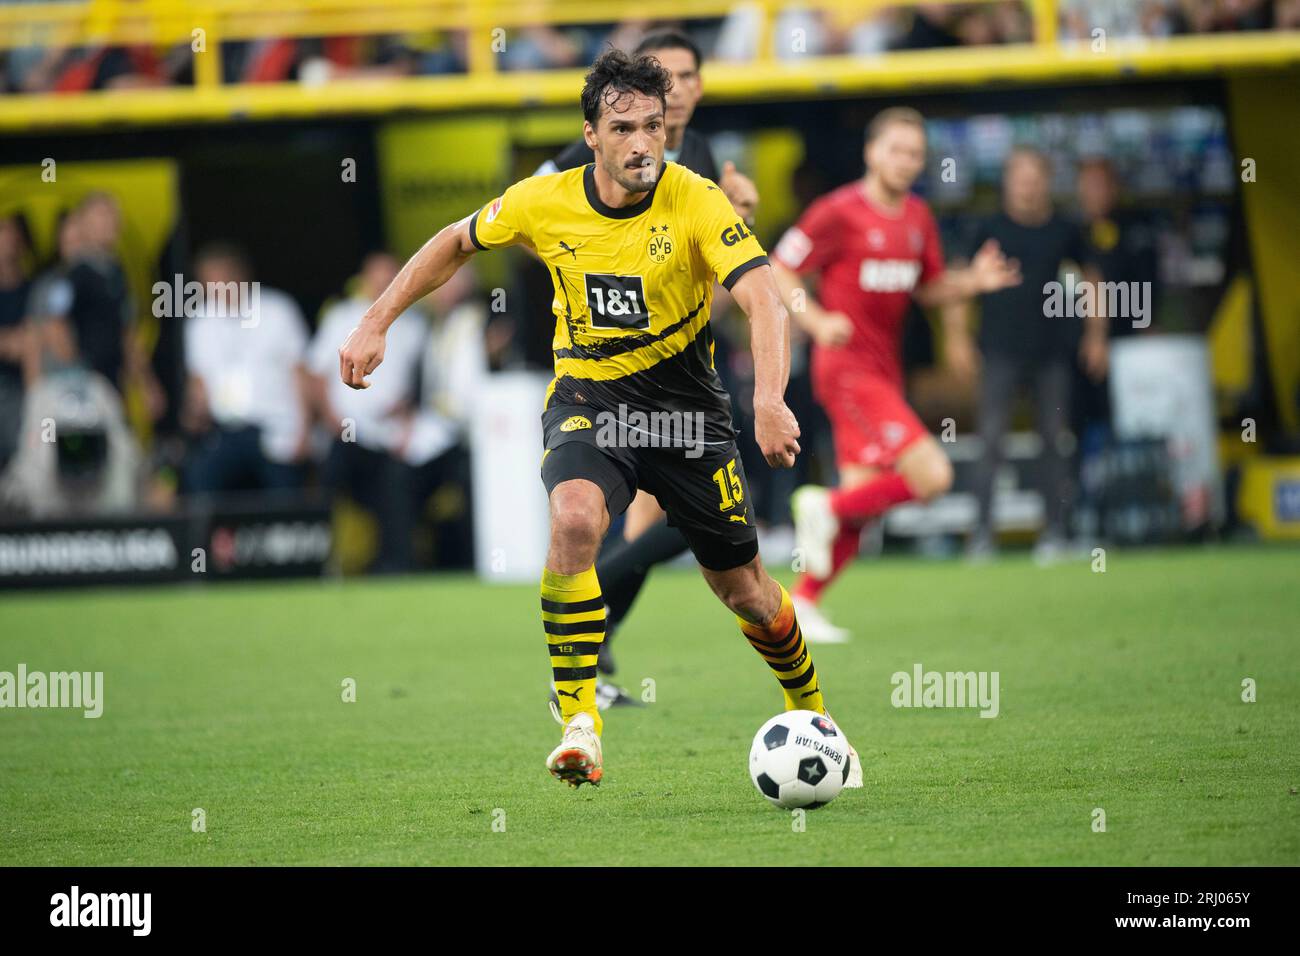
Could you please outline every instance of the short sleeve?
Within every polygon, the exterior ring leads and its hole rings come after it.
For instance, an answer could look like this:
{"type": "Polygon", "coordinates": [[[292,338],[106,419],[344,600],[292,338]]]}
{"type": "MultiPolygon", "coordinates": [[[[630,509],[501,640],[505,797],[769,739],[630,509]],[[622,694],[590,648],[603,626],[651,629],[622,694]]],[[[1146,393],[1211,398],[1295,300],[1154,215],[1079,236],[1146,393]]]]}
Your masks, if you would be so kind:
{"type": "Polygon", "coordinates": [[[528,227],[526,217],[526,184],[530,181],[524,180],[513,184],[501,195],[485,205],[470,217],[470,238],[476,248],[484,251],[508,246],[528,240],[528,227]]]}
{"type": "Polygon", "coordinates": [[[774,257],[782,266],[799,273],[814,273],[820,271],[830,259],[836,246],[836,236],[840,234],[834,204],[829,197],[822,197],[811,205],[794,225],[785,232],[775,248],[774,257]]]}
{"type": "Polygon", "coordinates": [[[928,283],[940,277],[945,272],[945,264],[941,239],[937,223],[927,208],[924,212],[923,239],[923,248],[921,258],[921,271],[918,282],[920,284],[928,283]]]}
{"type": "Polygon", "coordinates": [[[688,181],[685,207],[696,211],[692,221],[692,235],[701,256],[721,284],[729,290],[740,277],[752,269],[768,263],[767,255],[752,232],[743,222],[723,192],[716,184],[701,177],[692,176],[688,181]]]}

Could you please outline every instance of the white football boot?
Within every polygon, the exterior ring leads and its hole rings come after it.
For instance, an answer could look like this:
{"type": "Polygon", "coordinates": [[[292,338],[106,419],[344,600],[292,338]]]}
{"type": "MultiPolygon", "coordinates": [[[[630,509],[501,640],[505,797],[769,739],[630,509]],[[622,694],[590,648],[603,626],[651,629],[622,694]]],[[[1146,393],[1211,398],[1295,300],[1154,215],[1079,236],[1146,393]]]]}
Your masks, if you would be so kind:
{"type": "Polygon", "coordinates": [[[552,775],[577,789],[583,782],[599,785],[603,772],[601,742],[596,732],[592,716],[585,712],[577,714],[565,725],[557,705],[552,701],[550,706],[553,718],[564,727],[562,741],[549,755],[546,765],[552,775]]]}
{"type": "Polygon", "coordinates": [[[851,638],[851,632],[844,628],[834,625],[820,610],[816,604],[804,598],[792,595],[792,601],[800,628],[806,641],[811,644],[841,644],[849,642],[851,638]]]}
{"type": "Polygon", "coordinates": [[[849,744],[849,756],[850,764],[848,774],[843,785],[845,789],[855,789],[863,787],[863,776],[860,758],[851,744],[849,744]]]}
{"type": "MultiPolygon", "coordinates": [[[[843,784],[844,789],[856,789],[864,787],[861,762],[857,753],[845,736],[845,741],[848,746],[849,756],[849,763],[848,772],[843,784]]],[[[841,734],[845,733],[842,727],[836,722],[836,727],[840,729],[841,734]]],[[[834,719],[827,711],[826,715],[834,723],[834,719]]]]}
{"type": "Polygon", "coordinates": [[[791,497],[791,507],[795,525],[795,545],[804,557],[804,568],[813,578],[824,579],[831,575],[833,562],[832,552],[834,540],[839,530],[839,522],[831,509],[829,489],[820,486],[806,485],[796,490],[791,497]]]}

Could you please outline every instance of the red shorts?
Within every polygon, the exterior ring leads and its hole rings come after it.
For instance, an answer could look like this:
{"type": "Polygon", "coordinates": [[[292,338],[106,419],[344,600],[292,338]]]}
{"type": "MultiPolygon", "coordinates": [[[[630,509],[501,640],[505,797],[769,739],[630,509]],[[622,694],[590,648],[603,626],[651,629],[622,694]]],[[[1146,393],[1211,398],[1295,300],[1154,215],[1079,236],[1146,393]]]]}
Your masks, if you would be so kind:
{"type": "Polygon", "coordinates": [[[840,467],[855,465],[883,469],[892,469],[901,453],[914,442],[928,434],[928,430],[907,403],[899,386],[894,382],[847,363],[826,362],[814,364],[813,386],[814,396],[826,411],[832,427],[837,463],[840,467]]]}

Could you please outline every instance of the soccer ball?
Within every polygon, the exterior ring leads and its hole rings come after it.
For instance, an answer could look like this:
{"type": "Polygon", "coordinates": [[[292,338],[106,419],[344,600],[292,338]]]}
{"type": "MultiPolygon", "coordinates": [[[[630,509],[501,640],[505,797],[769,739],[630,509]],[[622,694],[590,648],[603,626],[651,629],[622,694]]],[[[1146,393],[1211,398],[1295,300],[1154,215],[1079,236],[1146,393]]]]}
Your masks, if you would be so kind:
{"type": "Polygon", "coordinates": [[[774,805],[786,809],[819,807],[831,801],[840,793],[849,772],[848,742],[830,718],[812,711],[794,710],[781,713],[764,723],[755,736],[750,753],[749,766],[751,778],[761,794],[774,805]]]}

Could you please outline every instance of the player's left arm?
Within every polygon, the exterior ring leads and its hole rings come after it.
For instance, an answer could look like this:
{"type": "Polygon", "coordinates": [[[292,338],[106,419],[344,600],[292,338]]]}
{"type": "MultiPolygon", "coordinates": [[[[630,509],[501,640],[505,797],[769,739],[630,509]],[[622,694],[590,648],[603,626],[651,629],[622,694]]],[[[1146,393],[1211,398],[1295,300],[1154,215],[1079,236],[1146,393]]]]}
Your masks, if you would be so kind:
{"type": "Polygon", "coordinates": [[[689,210],[689,230],[698,255],[751,320],[751,345],[755,367],[754,413],[755,417],[755,438],[767,462],[774,467],[791,467],[800,449],[798,443],[799,427],[783,398],[789,374],[789,318],[763,247],[735,210],[722,189],[702,177],[693,176],[683,181],[683,207],[689,210]]]}
{"type": "Polygon", "coordinates": [[[730,289],[731,295],[750,320],[755,382],[753,399],[755,439],[766,461],[773,467],[792,467],[800,450],[800,430],[797,420],[784,401],[784,392],[788,382],[790,361],[789,316],[769,264],[752,269],[741,276],[730,289]]]}

